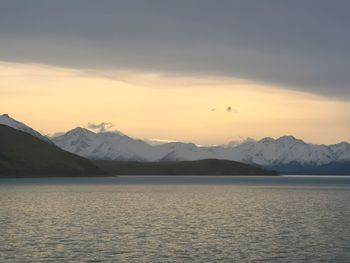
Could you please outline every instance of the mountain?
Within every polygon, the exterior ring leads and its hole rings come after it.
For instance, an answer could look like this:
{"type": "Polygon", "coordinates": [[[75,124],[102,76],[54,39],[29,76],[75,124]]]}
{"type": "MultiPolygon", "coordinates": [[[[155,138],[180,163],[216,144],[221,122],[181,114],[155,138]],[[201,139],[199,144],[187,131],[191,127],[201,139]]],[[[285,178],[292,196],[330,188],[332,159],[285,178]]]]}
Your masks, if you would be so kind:
{"type": "Polygon", "coordinates": [[[106,175],[107,173],[103,171],[90,161],[84,158],[65,151],[50,143],[46,142],[31,134],[8,126],[0,124],[0,177],[13,177],[52,176],[93,176],[106,175]]]}
{"type": "Polygon", "coordinates": [[[330,146],[320,145],[308,144],[291,136],[284,136],[278,139],[266,138],[259,141],[248,141],[232,148],[236,158],[249,163],[254,163],[263,166],[285,165],[290,163],[295,162],[301,165],[315,165],[315,166],[329,163],[337,159],[330,146]]]}
{"type": "Polygon", "coordinates": [[[250,139],[239,142],[232,142],[226,145],[201,147],[191,143],[173,142],[152,145],[141,140],[137,140],[120,133],[109,132],[95,133],[82,128],[77,128],[57,137],[51,139],[58,146],[63,149],[90,159],[105,160],[140,161],[144,162],[169,161],[192,161],[206,159],[219,159],[236,161],[254,165],[287,173],[293,173],[303,171],[317,171],[315,168],[327,165],[330,167],[338,167],[343,163],[350,162],[350,144],[344,142],[332,145],[322,145],[310,144],[290,136],[284,136],[277,139],[267,138],[257,141],[250,139]]]}
{"type": "Polygon", "coordinates": [[[105,161],[101,160],[95,162],[100,168],[114,175],[277,175],[277,172],[266,170],[250,165],[233,161],[213,159],[204,159],[206,160],[171,162],[146,162],[124,161],[105,161]]]}
{"type": "Polygon", "coordinates": [[[118,132],[105,132],[95,133],[86,129],[78,127],[60,136],[52,138],[52,140],[56,145],[65,150],[85,157],[91,159],[120,160],[145,161],[157,161],[162,157],[162,153],[154,150],[154,147],[141,140],[136,140],[118,132]]]}
{"type": "Polygon", "coordinates": [[[194,161],[208,159],[217,159],[235,161],[257,166],[271,170],[276,170],[282,173],[319,173],[326,170],[329,173],[350,174],[350,144],[346,142],[330,145],[322,145],[310,144],[290,136],[285,136],[275,139],[269,137],[256,141],[252,139],[248,139],[241,141],[233,141],[225,145],[215,146],[198,146],[192,143],[172,142],[165,142],[157,143],[135,139],[128,136],[120,132],[102,132],[96,133],[86,129],[78,127],[59,136],[49,139],[28,126],[12,118],[8,114],[0,115],[0,124],[7,126],[35,137],[43,142],[47,143],[60,148],[71,153],[93,160],[112,160],[146,162],[155,162],[194,161]]]}
{"type": "MultiPolygon", "coordinates": [[[[232,161],[220,160],[208,160],[177,162],[158,162],[114,161],[95,161],[95,164],[88,160],[76,155],[63,150],[51,143],[48,143],[26,132],[21,131],[0,123],[0,177],[9,177],[16,176],[20,177],[43,176],[91,176],[111,174],[121,174],[130,175],[141,174],[146,175],[150,174],[157,175],[277,175],[275,172],[266,170],[250,165],[232,161]]],[[[129,152],[127,156],[135,159],[142,160],[147,154],[146,150],[151,146],[141,141],[135,140],[119,133],[111,133],[107,132],[97,134],[81,128],[77,128],[69,133],[71,139],[69,146],[75,145],[74,150],[82,152],[89,152],[89,145],[98,142],[101,150],[107,150],[106,153],[113,153],[113,151],[107,151],[118,145],[124,146],[124,152],[118,152],[118,154],[125,154],[125,149],[134,153],[138,153],[137,158],[129,152]],[[109,145],[110,140],[116,143],[109,145]]],[[[180,144],[181,147],[189,146],[191,150],[194,145],[190,144],[180,144]]],[[[97,152],[90,152],[92,157],[97,152]]],[[[170,144],[170,148],[173,149],[173,144],[170,144]]],[[[158,149],[154,152],[162,151],[158,149]]]]}
{"type": "Polygon", "coordinates": [[[24,132],[30,134],[35,137],[46,142],[51,143],[50,139],[42,135],[38,132],[34,130],[28,126],[23,123],[16,120],[12,118],[7,114],[2,114],[4,115],[0,115],[0,124],[5,125],[24,132]]]}
{"type": "Polygon", "coordinates": [[[60,148],[67,151],[92,160],[109,160],[132,161],[146,162],[193,161],[207,159],[219,159],[236,161],[259,166],[268,169],[276,170],[285,173],[302,173],[307,172],[314,173],[323,167],[327,171],[346,173],[350,173],[345,164],[350,162],[350,144],[346,142],[332,145],[322,145],[310,144],[290,136],[285,136],[275,139],[269,137],[256,141],[252,139],[248,139],[241,141],[233,141],[225,145],[200,147],[192,143],[173,142],[157,143],[135,139],[128,136],[120,132],[102,132],[96,133],[83,128],[76,128],[62,135],[49,139],[26,125],[12,118],[8,114],[0,115],[0,123],[29,134],[45,142],[56,145],[60,148]]]}
{"type": "Polygon", "coordinates": [[[205,159],[224,159],[215,149],[215,147],[199,147],[194,144],[190,143],[174,142],[152,145],[141,140],[134,139],[118,132],[105,132],[95,133],[86,129],[78,127],[62,135],[52,138],[52,140],[56,145],[65,150],[85,157],[90,159],[105,160],[139,161],[145,162],[168,161],[196,160],[205,159]]]}

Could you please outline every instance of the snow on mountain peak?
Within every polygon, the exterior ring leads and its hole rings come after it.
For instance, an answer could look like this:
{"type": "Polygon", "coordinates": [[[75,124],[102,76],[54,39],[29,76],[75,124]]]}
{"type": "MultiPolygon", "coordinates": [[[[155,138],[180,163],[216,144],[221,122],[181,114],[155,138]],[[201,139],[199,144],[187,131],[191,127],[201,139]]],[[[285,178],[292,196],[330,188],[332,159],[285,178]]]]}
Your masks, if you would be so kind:
{"type": "Polygon", "coordinates": [[[95,134],[97,134],[87,129],[79,127],[78,127],[76,128],[75,128],[67,132],[66,134],[73,135],[84,135],[91,134],[89,135],[95,134]]]}
{"type": "Polygon", "coordinates": [[[123,137],[123,136],[127,137],[131,138],[130,137],[119,131],[115,130],[116,131],[107,131],[99,132],[99,134],[105,134],[107,136],[115,136],[115,135],[123,137]]]}
{"type": "Polygon", "coordinates": [[[269,167],[279,167],[282,165],[296,164],[304,166],[316,166],[328,164],[334,162],[346,162],[350,161],[350,144],[346,142],[342,142],[334,145],[319,145],[306,143],[303,141],[292,136],[283,136],[277,139],[267,137],[257,141],[248,138],[237,142],[231,142],[228,144],[220,146],[199,146],[192,143],[174,142],[168,142],[152,144],[146,141],[132,138],[118,131],[105,131],[96,133],[86,128],[78,127],[67,132],[59,135],[52,138],[52,142],[47,138],[26,125],[12,118],[7,113],[0,116],[0,124],[6,125],[30,134],[40,139],[50,143],[54,143],[59,147],[70,152],[92,159],[130,160],[139,161],[172,161],[189,160],[212,159],[212,158],[239,161],[269,167]]]}
{"type": "Polygon", "coordinates": [[[276,140],[270,137],[265,137],[267,138],[264,138],[257,142],[262,143],[271,143],[276,141],[276,140]]]}
{"type": "Polygon", "coordinates": [[[39,139],[49,143],[52,143],[48,138],[42,135],[38,132],[21,122],[18,121],[12,118],[11,118],[9,114],[2,114],[4,115],[0,115],[0,124],[2,124],[21,131],[29,134],[39,139]]]}
{"type": "Polygon", "coordinates": [[[151,146],[140,140],[133,139],[121,133],[112,131],[107,131],[95,133],[87,129],[78,127],[64,134],[53,139],[54,143],[61,148],[70,152],[75,153],[88,158],[95,159],[99,159],[136,160],[140,161],[149,160],[156,160],[158,156],[154,157],[152,154],[152,146],[151,146]]]}
{"type": "Polygon", "coordinates": [[[151,144],[144,141],[131,138],[126,135],[113,132],[103,132],[95,133],[83,128],[76,128],[59,137],[53,139],[55,144],[65,150],[93,159],[131,160],[142,161],[169,161],[192,160],[208,159],[212,158],[239,161],[269,167],[296,163],[302,165],[310,166],[327,164],[336,161],[350,160],[350,144],[344,143],[330,146],[309,144],[292,136],[283,136],[277,139],[267,137],[258,141],[251,139],[246,139],[240,143],[220,146],[199,146],[192,143],[175,142],[171,142],[159,144],[151,144]]]}
{"type": "Polygon", "coordinates": [[[342,142],[337,144],[331,145],[329,147],[333,152],[336,157],[337,161],[343,162],[345,161],[349,161],[350,159],[350,144],[346,142],[342,142]]]}
{"type": "Polygon", "coordinates": [[[293,143],[301,143],[305,144],[305,142],[301,140],[294,137],[294,136],[289,135],[287,136],[283,136],[277,139],[276,141],[281,142],[288,144],[293,143]]]}
{"type": "Polygon", "coordinates": [[[258,141],[258,143],[279,143],[288,144],[303,143],[305,142],[301,140],[294,137],[295,136],[288,135],[287,136],[283,136],[276,139],[270,137],[266,137],[258,141]]]}

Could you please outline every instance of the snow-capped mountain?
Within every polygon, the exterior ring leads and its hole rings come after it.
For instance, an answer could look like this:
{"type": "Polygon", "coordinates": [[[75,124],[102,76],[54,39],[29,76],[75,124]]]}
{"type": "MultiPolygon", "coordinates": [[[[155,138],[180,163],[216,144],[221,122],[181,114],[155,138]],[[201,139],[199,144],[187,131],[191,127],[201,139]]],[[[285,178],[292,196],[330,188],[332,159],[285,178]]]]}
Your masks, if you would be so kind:
{"type": "Polygon", "coordinates": [[[104,132],[96,133],[83,128],[76,128],[62,135],[52,138],[52,141],[59,147],[67,151],[92,159],[126,160],[151,161],[172,160],[170,161],[185,160],[195,160],[211,158],[217,158],[217,154],[213,149],[216,147],[199,147],[192,143],[172,142],[152,145],[142,140],[134,139],[118,132],[104,132]]]}
{"type": "Polygon", "coordinates": [[[63,135],[52,138],[52,140],[56,145],[65,150],[92,159],[126,160],[149,161],[155,161],[161,158],[161,153],[155,151],[154,147],[141,140],[136,140],[118,132],[104,132],[96,133],[83,128],[76,128],[63,135]]]}
{"type": "Polygon", "coordinates": [[[240,143],[230,144],[222,146],[217,146],[201,147],[191,143],[174,142],[152,145],[148,144],[141,140],[134,139],[119,133],[109,132],[95,133],[82,128],[77,128],[52,139],[55,144],[63,149],[88,158],[95,159],[128,160],[151,161],[175,161],[209,159],[212,158],[238,161],[258,165],[265,167],[279,167],[294,164],[305,167],[314,167],[324,165],[335,162],[345,162],[350,161],[350,144],[344,142],[330,146],[310,144],[304,142],[291,136],[285,136],[277,139],[267,138],[257,141],[250,139],[245,140],[240,143]]]}
{"type": "Polygon", "coordinates": [[[76,128],[62,135],[54,137],[51,140],[24,124],[12,118],[8,114],[0,115],[0,123],[25,132],[49,143],[53,143],[64,150],[92,159],[123,160],[130,160],[151,162],[152,161],[176,161],[210,159],[222,159],[231,160],[277,169],[281,171],[295,171],[302,169],[318,167],[335,167],[334,164],[342,164],[342,168],[346,164],[350,164],[350,144],[346,142],[332,145],[320,145],[310,144],[290,136],[284,136],[277,139],[267,138],[257,141],[252,139],[248,139],[237,142],[232,142],[225,145],[201,147],[191,143],[174,142],[150,143],[146,141],[132,138],[119,132],[102,132],[96,133],[84,128],[76,128]]]}
{"type": "Polygon", "coordinates": [[[49,143],[53,143],[48,138],[42,135],[38,132],[21,122],[18,121],[12,118],[7,114],[2,114],[4,115],[0,115],[0,124],[2,124],[13,128],[27,133],[30,134],[35,137],[49,143]]]}
{"type": "Polygon", "coordinates": [[[252,163],[263,166],[269,166],[284,165],[292,163],[297,163],[301,165],[305,165],[316,166],[325,164],[339,160],[331,147],[324,145],[320,145],[308,144],[303,141],[290,136],[285,136],[278,139],[266,138],[259,141],[248,141],[232,148],[233,154],[237,160],[248,163],[252,163]]]}
{"type": "Polygon", "coordinates": [[[339,162],[345,162],[350,160],[350,144],[346,142],[342,142],[338,144],[330,145],[329,148],[331,149],[335,156],[335,159],[339,162]]]}

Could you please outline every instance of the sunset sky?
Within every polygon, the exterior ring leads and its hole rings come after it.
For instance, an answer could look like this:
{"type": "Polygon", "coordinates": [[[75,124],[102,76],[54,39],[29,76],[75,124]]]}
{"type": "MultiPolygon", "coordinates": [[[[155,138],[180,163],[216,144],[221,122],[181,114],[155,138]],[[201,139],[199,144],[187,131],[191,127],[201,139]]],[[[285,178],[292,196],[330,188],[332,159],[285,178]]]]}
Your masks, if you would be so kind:
{"type": "Polygon", "coordinates": [[[26,1],[12,0],[0,0],[0,113],[7,113],[45,134],[66,131],[78,126],[85,127],[92,123],[111,122],[111,130],[118,130],[132,137],[167,140],[191,141],[203,145],[219,144],[248,137],[259,139],[266,136],[275,137],[290,135],[315,143],[335,143],[341,141],[350,141],[350,19],[348,12],[350,5],[349,1],[280,1],[276,0],[254,1],[247,0],[223,1],[113,1],[65,0],[55,1],[33,0],[26,1]]]}

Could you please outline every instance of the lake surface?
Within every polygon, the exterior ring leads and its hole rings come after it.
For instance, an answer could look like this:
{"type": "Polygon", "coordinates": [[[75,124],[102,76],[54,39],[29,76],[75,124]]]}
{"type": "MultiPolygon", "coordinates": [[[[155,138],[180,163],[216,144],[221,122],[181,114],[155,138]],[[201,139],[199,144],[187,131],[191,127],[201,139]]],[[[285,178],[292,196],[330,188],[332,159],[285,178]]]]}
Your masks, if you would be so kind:
{"type": "Polygon", "coordinates": [[[0,179],[0,262],[202,262],[350,262],[350,177],[306,176],[254,177],[130,177],[112,178],[62,178],[40,179],[0,179]]]}

